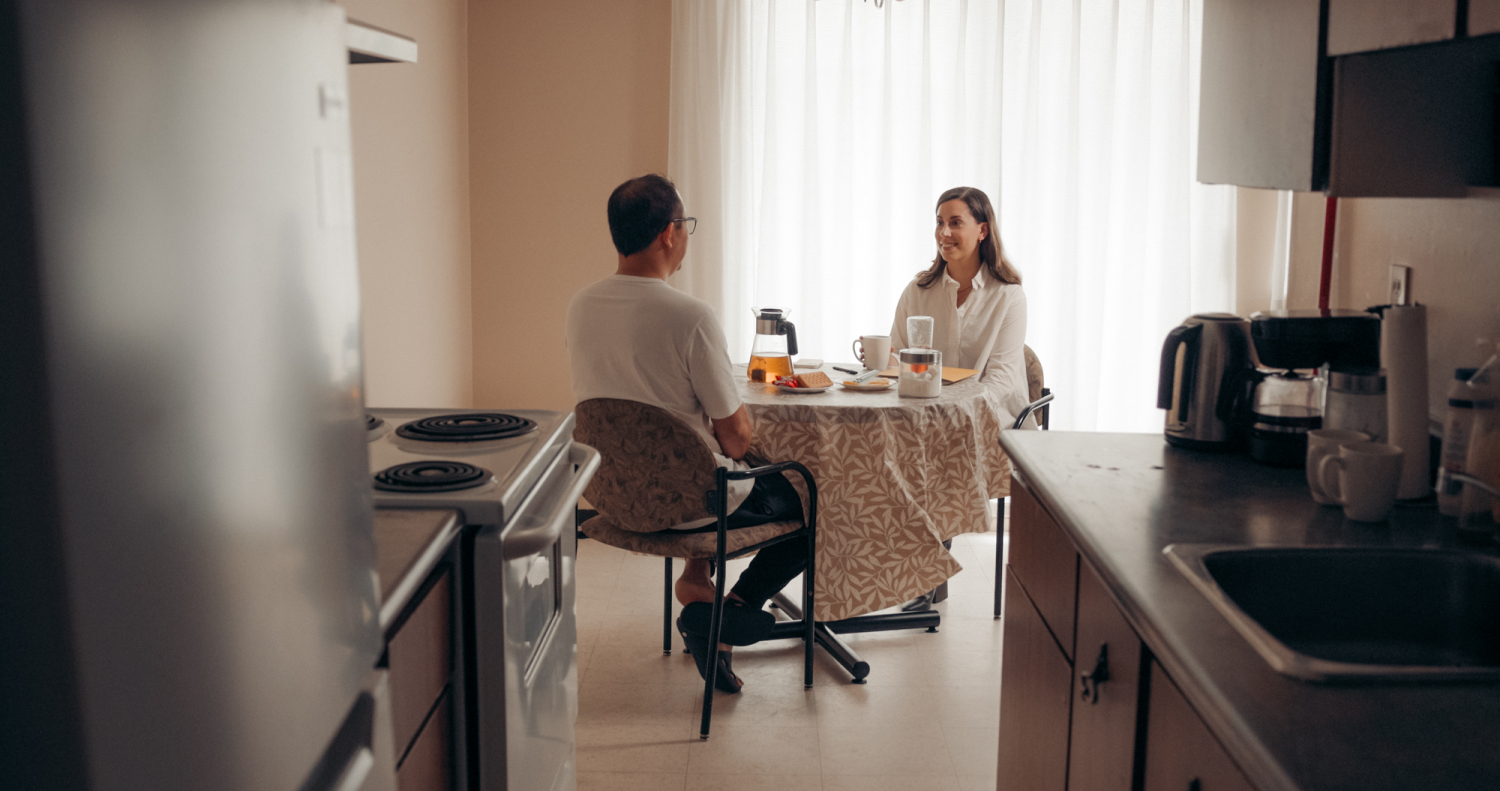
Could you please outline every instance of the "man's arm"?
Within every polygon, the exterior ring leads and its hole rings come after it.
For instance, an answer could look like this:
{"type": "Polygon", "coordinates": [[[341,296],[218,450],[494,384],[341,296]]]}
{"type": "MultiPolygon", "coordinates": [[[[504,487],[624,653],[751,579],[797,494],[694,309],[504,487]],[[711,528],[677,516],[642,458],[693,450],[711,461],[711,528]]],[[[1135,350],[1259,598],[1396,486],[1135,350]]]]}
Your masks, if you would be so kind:
{"type": "Polygon", "coordinates": [[[751,423],[745,405],[741,404],[737,410],[726,418],[711,420],[715,436],[719,443],[724,454],[732,459],[741,460],[749,449],[753,438],[751,423]]]}

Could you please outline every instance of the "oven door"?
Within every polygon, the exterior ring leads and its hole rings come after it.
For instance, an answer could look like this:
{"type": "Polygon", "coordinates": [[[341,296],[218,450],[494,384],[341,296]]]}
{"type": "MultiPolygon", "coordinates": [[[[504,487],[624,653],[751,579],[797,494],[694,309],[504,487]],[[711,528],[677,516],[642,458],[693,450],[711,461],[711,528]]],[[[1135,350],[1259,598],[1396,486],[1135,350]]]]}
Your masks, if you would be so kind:
{"type": "Polygon", "coordinates": [[[477,708],[478,787],[486,791],[533,789],[571,789],[576,786],[574,732],[577,709],[577,664],[575,586],[576,542],[574,524],[576,503],[600,463],[599,453],[589,446],[573,443],[551,466],[507,525],[482,527],[475,536],[473,550],[473,611],[477,708]]]}

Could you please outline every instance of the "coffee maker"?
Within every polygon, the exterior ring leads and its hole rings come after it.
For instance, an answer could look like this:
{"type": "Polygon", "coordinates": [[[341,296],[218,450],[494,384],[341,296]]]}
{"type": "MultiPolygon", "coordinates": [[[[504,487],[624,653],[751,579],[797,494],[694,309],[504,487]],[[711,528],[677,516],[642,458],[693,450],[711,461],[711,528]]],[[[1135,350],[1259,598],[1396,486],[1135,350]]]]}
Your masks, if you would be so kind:
{"type": "Polygon", "coordinates": [[[1250,333],[1258,364],[1237,390],[1239,421],[1248,425],[1247,439],[1251,458],[1273,466],[1300,467],[1305,463],[1308,432],[1322,427],[1327,383],[1323,369],[1343,375],[1366,376],[1375,374],[1379,368],[1380,320],[1365,311],[1344,310],[1277,310],[1251,314],[1250,333]]]}

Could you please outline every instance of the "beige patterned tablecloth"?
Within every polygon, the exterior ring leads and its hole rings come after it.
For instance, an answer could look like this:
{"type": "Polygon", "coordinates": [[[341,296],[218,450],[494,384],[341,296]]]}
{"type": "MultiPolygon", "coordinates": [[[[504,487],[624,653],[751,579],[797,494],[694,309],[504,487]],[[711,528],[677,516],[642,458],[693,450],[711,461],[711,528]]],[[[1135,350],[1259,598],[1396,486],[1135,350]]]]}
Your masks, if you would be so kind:
{"type": "MultiPolygon", "coordinates": [[[[754,452],[771,461],[796,460],[812,470],[818,489],[816,618],[834,621],[894,606],[929,590],[962,569],[940,542],[960,533],[987,531],[987,500],[1009,495],[1010,462],[997,443],[1001,428],[996,396],[973,378],[944,387],[939,399],[899,398],[896,384],[882,392],[852,392],[836,385],[823,393],[789,394],[767,385],[744,381],[742,394],[754,426],[754,452]]],[[[851,377],[826,367],[821,369],[837,383],[851,377]]]]}

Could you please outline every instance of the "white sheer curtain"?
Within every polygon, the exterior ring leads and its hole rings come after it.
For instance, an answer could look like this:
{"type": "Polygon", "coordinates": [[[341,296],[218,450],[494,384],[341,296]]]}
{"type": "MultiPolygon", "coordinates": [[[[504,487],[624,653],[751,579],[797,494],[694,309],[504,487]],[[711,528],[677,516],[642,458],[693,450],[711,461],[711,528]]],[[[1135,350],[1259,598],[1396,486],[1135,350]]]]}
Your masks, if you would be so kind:
{"type": "Polygon", "coordinates": [[[1060,398],[1052,419],[1055,428],[1156,431],[1162,423],[1155,405],[1156,365],[1164,333],[1191,312],[1233,309],[1234,201],[1232,188],[1194,184],[1199,0],[887,0],[881,8],[862,0],[675,0],[674,5],[669,173],[700,222],[676,285],[720,308],[734,359],[748,359],[752,306],[790,307],[805,356],[850,360],[849,344],[858,334],[887,332],[900,289],[934,257],[933,202],[941,190],[962,185],[981,187],[996,203],[1002,240],[1023,276],[1029,305],[1029,339],[1060,398]]]}

